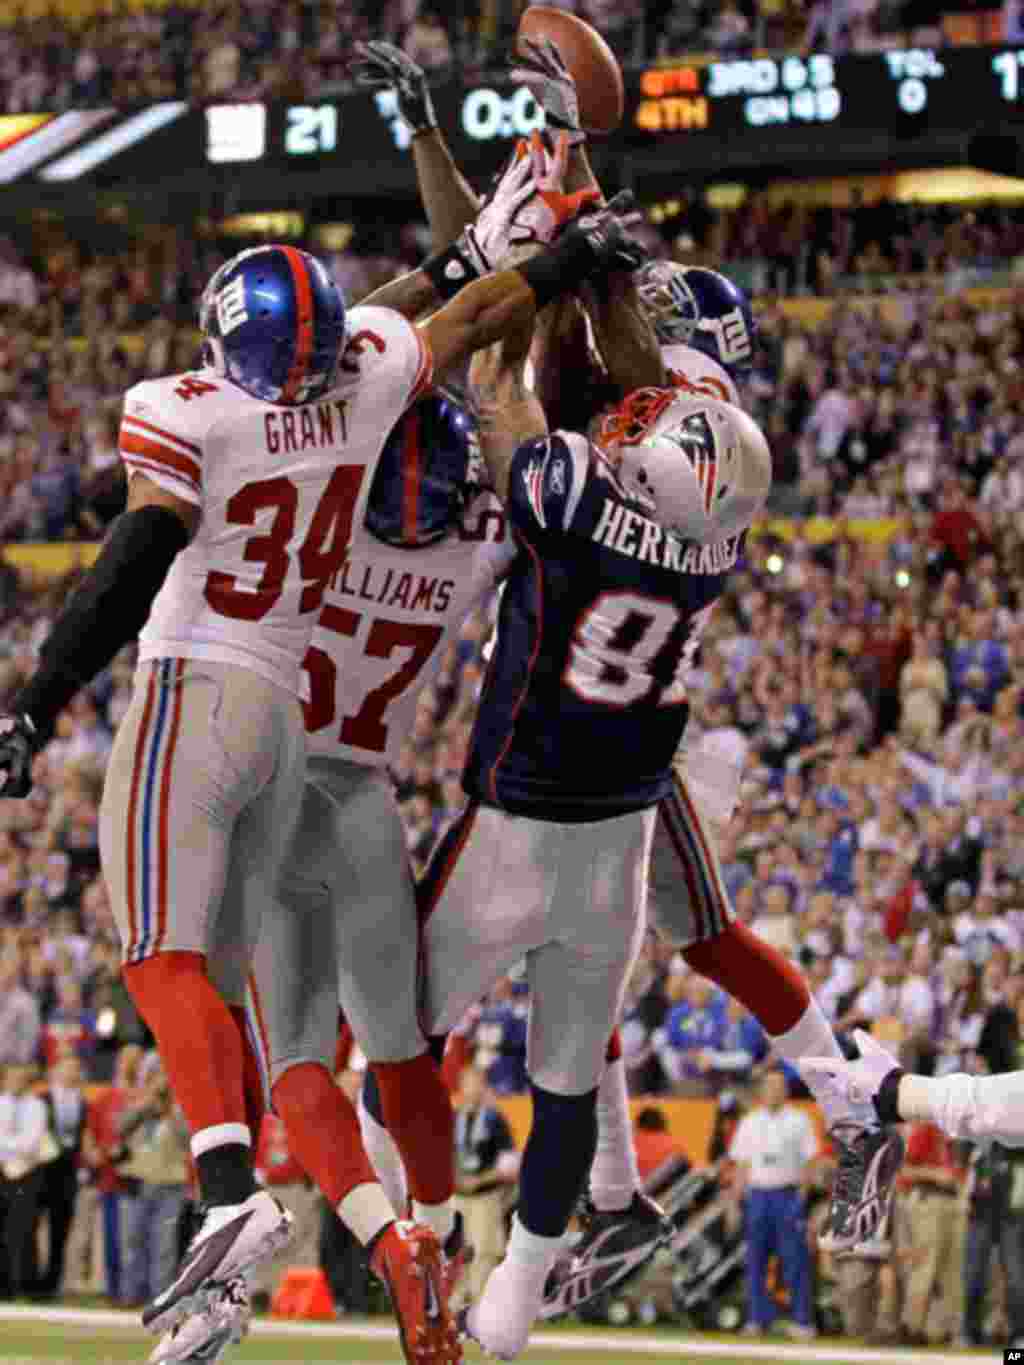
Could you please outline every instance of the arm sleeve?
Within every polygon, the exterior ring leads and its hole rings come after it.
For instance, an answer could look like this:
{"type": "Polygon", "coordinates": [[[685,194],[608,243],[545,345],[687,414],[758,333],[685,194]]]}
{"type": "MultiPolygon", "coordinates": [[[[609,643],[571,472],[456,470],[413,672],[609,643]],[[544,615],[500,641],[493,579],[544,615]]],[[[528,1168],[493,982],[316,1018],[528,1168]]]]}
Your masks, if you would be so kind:
{"type": "Polygon", "coordinates": [[[174,389],[168,390],[166,398],[161,392],[159,405],[147,390],[138,391],[133,388],[126,396],[119,436],[119,451],[129,477],[134,473],[142,473],[164,490],[195,505],[200,505],[202,488],[202,449],[194,434],[172,407],[174,389]]]}
{"type": "Polygon", "coordinates": [[[933,1121],[951,1138],[974,1140],[994,1139],[1010,1147],[1024,1147],[1024,1071],[1019,1070],[1002,1075],[978,1077],[957,1073],[937,1079],[914,1076],[904,1077],[900,1084],[899,1105],[902,1117],[909,1120],[920,1119],[933,1121]]]}
{"type": "Polygon", "coordinates": [[[563,533],[572,531],[585,511],[586,497],[592,478],[588,443],[581,437],[558,432],[523,443],[513,457],[509,475],[507,509],[512,525],[532,539],[538,532],[563,533]]]}
{"type": "Polygon", "coordinates": [[[751,1145],[750,1128],[745,1120],[741,1120],[736,1129],[731,1141],[728,1153],[729,1157],[735,1161],[748,1161],[752,1155],[751,1145]]]}

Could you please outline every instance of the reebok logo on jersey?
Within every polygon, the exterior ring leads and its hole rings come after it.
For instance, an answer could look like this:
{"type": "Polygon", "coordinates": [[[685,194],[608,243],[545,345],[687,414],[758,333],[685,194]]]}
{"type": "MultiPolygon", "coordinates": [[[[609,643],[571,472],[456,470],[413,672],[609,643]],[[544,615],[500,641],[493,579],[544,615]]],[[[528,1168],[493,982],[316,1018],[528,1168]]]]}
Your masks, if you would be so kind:
{"type": "Polygon", "coordinates": [[[240,275],[218,292],[216,302],[218,325],[221,337],[225,337],[249,319],[246,306],[244,277],[240,275]]]}

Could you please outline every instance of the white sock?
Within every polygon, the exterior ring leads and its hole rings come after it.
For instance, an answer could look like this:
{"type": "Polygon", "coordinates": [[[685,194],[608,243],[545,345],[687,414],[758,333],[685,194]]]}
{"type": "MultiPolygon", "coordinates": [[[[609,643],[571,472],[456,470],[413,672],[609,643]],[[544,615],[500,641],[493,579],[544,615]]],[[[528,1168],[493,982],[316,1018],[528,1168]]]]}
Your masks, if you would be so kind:
{"type": "Polygon", "coordinates": [[[399,1218],[406,1217],[408,1205],[407,1187],[403,1163],[390,1132],[373,1117],[366,1108],[360,1091],[357,1110],[364,1147],[380,1183],[399,1218]]]}
{"type": "Polygon", "coordinates": [[[411,1216],[414,1222],[425,1224],[435,1232],[443,1247],[454,1227],[454,1204],[451,1198],[442,1203],[429,1206],[413,1199],[411,1207],[411,1216]]]}
{"type": "Polygon", "coordinates": [[[504,1264],[544,1280],[557,1261],[568,1241],[568,1233],[552,1237],[546,1237],[531,1232],[524,1227],[517,1213],[513,1219],[511,1232],[507,1246],[504,1264]]]}
{"type": "Polygon", "coordinates": [[[209,1126],[199,1130],[191,1136],[190,1143],[191,1156],[195,1158],[220,1146],[241,1144],[247,1147],[252,1147],[252,1140],[247,1124],[225,1123],[209,1126]]]}
{"type": "Polygon", "coordinates": [[[599,1085],[596,1108],[598,1129],[597,1146],[590,1174],[590,1194],[596,1209],[609,1212],[622,1209],[628,1206],[641,1183],[635,1154],[624,1059],[620,1058],[606,1065],[599,1085]]]}
{"type": "MultiPolygon", "coordinates": [[[[841,1059],[843,1055],[828,1021],[813,997],[803,1015],[791,1029],[780,1035],[769,1035],[770,1044],[780,1056],[798,1067],[802,1058],[813,1056],[833,1056],[841,1059]]],[[[804,1077],[801,1071],[801,1077],[823,1110],[828,1128],[832,1128],[837,1122],[850,1120],[866,1127],[877,1127],[879,1122],[871,1103],[853,1103],[841,1097],[815,1077],[804,1077]]]]}
{"type": "Polygon", "coordinates": [[[395,1220],[395,1212],[381,1185],[374,1183],[364,1183],[353,1188],[336,1206],[337,1215],[363,1246],[367,1245],[380,1231],[395,1220]]]}

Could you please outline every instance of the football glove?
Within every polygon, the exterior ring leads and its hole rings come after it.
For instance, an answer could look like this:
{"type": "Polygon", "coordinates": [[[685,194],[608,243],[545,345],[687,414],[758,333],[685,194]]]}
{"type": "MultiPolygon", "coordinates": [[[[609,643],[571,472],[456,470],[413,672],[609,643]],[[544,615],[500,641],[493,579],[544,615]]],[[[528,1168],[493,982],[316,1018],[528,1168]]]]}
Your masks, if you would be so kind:
{"type": "Polygon", "coordinates": [[[578,97],[575,81],[555,44],[548,39],[539,42],[522,37],[514,56],[515,63],[510,72],[510,77],[528,88],[539,106],[543,109],[548,126],[566,131],[571,146],[584,142],[586,136],[581,126],[578,97]]]}
{"type": "Polygon", "coordinates": [[[424,70],[399,48],[385,41],[374,40],[369,42],[355,42],[354,49],[357,59],[349,63],[349,71],[358,85],[370,89],[392,89],[396,97],[398,112],[413,136],[433,130],[438,126],[424,70]]]}
{"type": "Polygon", "coordinates": [[[0,716],[0,798],[26,798],[32,789],[32,762],[40,747],[38,731],[27,714],[0,716]]]}
{"type": "Polygon", "coordinates": [[[566,195],[562,189],[569,153],[568,135],[562,132],[557,137],[553,151],[549,152],[539,133],[534,133],[529,142],[521,141],[512,160],[475,221],[464,234],[467,249],[481,273],[497,268],[511,253],[524,246],[549,244],[564,226],[600,197],[596,189],[587,189],[566,195]]]}
{"type": "Polygon", "coordinates": [[[585,239],[595,261],[596,271],[599,275],[614,271],[634,272],[650,260],[649,253],[642,243],[629,235],[626,227],[637,219],[635,198],[631,191],[623,190],[602,207],[584,214],[568,224],[563,235],[575,234],[585,239]]]}
{"type": "Polygon", "coordinates": [[[883,1084],[894,1072],[902,1076],[903,1072],[898,1059],[894,1057],[870,1035],[862,1030],[854,1030],[852,1037],[858,1047],[859,1057],[852,1062],[835,1057],[810,1057],[799,1060],[798,1068],[803,1074],[814,1077],[818,1085],[827,1084],[839,1099],[855,1104],[872,1103],[878,1113],[878,1100],[883,1084]]]}

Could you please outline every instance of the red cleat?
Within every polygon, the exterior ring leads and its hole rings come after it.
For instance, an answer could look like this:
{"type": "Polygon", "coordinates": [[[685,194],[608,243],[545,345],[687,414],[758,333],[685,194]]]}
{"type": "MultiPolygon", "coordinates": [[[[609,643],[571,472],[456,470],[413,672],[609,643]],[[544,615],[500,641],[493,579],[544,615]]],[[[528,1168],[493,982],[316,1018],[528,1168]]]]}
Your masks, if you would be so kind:
{"type": "Polygon", "coordinates": [[[460,1365],[462,1352],[449,1307],[442,1248],[434,1232],[425,1225],[396,1220],[379,1237],[371,1258],[371,1269],[387,1287],[398,1322],[403,1352],[408,1365],[460,1365]]]}

